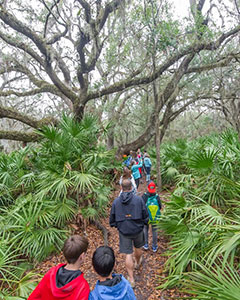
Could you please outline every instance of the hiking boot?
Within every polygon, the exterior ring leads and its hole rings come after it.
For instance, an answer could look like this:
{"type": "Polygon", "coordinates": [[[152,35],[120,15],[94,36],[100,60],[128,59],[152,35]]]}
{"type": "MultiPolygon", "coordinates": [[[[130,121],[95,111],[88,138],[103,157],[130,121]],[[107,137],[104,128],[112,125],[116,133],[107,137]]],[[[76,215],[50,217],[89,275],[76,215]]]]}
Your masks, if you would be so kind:
{"type": "Polygon", "coordinates": [[[145,244],[143,247],[144,250],[148,250],[149,248],[148,244],[145,244]]]}
{"type": "Polygon", "coordinates": [[[157,252],[158,246],[152,246],[152,249],[154,253],[157,252]]]}

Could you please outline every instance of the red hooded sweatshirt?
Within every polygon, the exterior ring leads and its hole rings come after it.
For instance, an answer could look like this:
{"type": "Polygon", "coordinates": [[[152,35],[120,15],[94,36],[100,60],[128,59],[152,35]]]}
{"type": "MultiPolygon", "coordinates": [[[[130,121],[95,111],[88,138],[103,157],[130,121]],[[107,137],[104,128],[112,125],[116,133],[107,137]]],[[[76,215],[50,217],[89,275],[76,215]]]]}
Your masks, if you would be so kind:
{"type": "Polygon", "coordinates": [[[90,291],[89,285],[83,276],[83,273],[79,276],[60,288],[57,287],[56,282],[56,275],[58,271],[61,267],[66,264],[60,264],[57,266],[52,268],[47,272],[38,285],[29,297],[28,300],[67,300],[87,300],[89,295],[90,291]]]}

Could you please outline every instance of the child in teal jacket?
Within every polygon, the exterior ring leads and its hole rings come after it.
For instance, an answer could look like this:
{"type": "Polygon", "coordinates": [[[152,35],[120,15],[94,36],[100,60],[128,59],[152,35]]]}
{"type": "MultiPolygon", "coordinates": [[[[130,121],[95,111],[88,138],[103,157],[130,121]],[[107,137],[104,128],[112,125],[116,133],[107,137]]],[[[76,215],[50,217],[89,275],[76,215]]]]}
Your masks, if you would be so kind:
{"type": "Polygon", "coordinates": [[[131,164],[131,168],[132,174],[134,178],[137,188],[138,188],[139,184],[139,183],[141,176],[139,169],[140,168],[143,166],[141,161],[140,163],[139,161],[139,164],[136,163],[136,161],[132,161],[131,164]]]}

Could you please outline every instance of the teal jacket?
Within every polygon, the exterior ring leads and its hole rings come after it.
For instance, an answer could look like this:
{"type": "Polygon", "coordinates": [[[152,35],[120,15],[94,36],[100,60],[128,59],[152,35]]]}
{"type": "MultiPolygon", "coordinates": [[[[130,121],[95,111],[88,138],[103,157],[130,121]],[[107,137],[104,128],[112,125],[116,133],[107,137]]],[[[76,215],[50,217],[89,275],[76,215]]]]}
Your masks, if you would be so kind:
{"type": "Polygon", "coordinates": [[[132,174],[135,180],[136,179],[137,179],[141,177],[139,170],[139,168],[143,167],[142,166],[142,163],[137,164],[136,166],[136,164],[131,167],[132,174]]]}

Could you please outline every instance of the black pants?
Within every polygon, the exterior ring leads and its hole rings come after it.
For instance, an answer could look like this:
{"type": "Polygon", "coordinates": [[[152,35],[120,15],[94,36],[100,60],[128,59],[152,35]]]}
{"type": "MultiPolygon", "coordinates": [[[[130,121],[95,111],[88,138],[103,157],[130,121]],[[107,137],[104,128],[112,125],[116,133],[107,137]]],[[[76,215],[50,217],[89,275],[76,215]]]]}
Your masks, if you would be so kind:
{"type": "Polygon", "coordinates": [[[138,189],[139,185],[140,178],[136,179],[135,178],[135,182],[138,189]]]}

